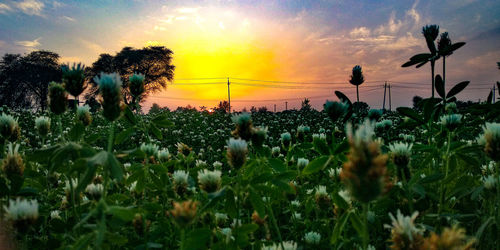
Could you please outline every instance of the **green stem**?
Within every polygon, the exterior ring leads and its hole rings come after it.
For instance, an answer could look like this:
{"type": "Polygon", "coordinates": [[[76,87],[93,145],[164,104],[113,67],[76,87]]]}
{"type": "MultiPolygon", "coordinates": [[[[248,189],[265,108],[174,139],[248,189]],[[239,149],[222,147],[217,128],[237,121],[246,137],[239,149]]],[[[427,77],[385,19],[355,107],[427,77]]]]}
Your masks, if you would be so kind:
{"type": "MultiPolygon", "coordinates": [[[[113,147],[114,135],[114,131],[115,123],[111,121],[111,125],[109,129],[108,137],[107,152],[109,153],[113,153],[113,147]]],[[[103,195],[103,199],[105,199],[107,192],[107,188],[109,179],[108,175],[109,169],[103,169],[104,178],[103,195]]]]}
{"type": "Polygon", "coordinates": [[[445,176],[440,185],[440,199],[438,211],[438,221],[437,219],[438,226],[438,230],[441,226],[441,214],[443,210],[443,208],[445,204],[446,188],[444,184],[448,176],[449,168],[449,156],[450,146],[451,142],[452,132],[448,131],[447,150],[446,149],[445,160],[445,176]]]}
{"type": "Polygon", "coordinates": [[[184,250],[185,248],[185,230],[183,227],[181,230],[181,239],[180,246],[180,250],[184,250]]]}
{"type": "Polygon", "coordinates": [[[499,250],[500,248],[500,244],[498,244],[498,242],[500,239],[500,185],[499,181],[500,175],[500,162],[497,162],[496,166],[495,177],[495,182],[497,189],[496,203],[497,203],[496,207],[495,220],[496,218],[497,242],[497,250],[499,250]]]}
{"type": "Polygon", "coordinates": [[[270,201],[267,202],[269,213],[270,218],[278,236],[280,243],[282,249],[285,249],[280,231],[278,226],[277,221],[275,218],[272,207],[270,203],[270,201]]]}
{"type": "MultiPolygon", "coordinates": [[[[406,180],[406,176],[403,168],[400,168],[401,175],[403,180],[403,182],[407,196],[409,206],[410,214],[413,214],[413,201],[412,197],[411,188],[409,185],[408,181],[406,180]]],[[[409,166],[405,166],[408,167],[409,169],[409,166]]]]}
{"type": "Polygon", "coordinates": [[[363,249],[368,249],[369,237],[368,226],[368,222],[367,220],[369,208],[369,203],[363,203],[363,224],[364,228],[363,233],[363,249]]]}

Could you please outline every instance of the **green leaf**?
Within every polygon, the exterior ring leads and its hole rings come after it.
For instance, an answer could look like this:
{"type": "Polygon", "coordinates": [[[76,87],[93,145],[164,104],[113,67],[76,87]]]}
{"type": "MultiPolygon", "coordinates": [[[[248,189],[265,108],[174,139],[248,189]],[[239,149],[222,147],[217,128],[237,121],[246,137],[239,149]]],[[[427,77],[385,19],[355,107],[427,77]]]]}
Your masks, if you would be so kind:
{"type": "Polygon", "coordinates": [[[349,104],[350,107],[352,105],[352,103],[348,97],[340,91],[335,91],[335,95],[339,98],[341,102],[345,102],[349,104]]]}
{"type": "Polygon", "coordinates": [[[195,229],[189,233],[186,239],[186,242],[185,249],[194,249],[192,250],[201,249],[208,249],[207,243],[210,241],[211,233],[210,229],[206,228],[198,228],[196,229],[195,229]]]}
{"type": "Polygon", "coordinates": [[[414,62],[419,63],[426,61],[428,61],[432,56],[432,54],[428,53],[423,53],[415,55],[414,56],[410,58],[410,61],[414,62]]]}
{"type": "Polygon", "coordinates": [[[435,88],[440,97],[445,98],[445,88],[444,83],[442,77],[438,74],[435,78],[435,88]]]}
{"type": "Polygon", "coordinates": [[[130,124],[135,125],[137,124],[137,120],[135,116],[129,106],[127,106],[124,111],[124,116],[123,116],[125,120],[129,122],[130,124]]]}
{"type": "Polygon", "coordinates": [[[339,193],[333,192],[331,196],[333,201],[335,205],[342,209],[348,209],[349,207],[348,203],[344,200],[345,199],[338,194],[339,193]]]}
{"type": "Polygon", "coordinates": [[[123,131],[122,131],[116,135],[115,141],[115,145],[116,145],[120,144],[126,140],[131,137],[132,133],[133,135],[136,129],[135,127],[131,127],[127,129],[123,131]]]}
{"type": "Polygon", "coordinates": [[[456,50],[460,48],[466,44],[465,42],[458,42],[446,47],[441,54],[446,55],[451,55],[449,54],[456,50]]]}
{"type": "Polygon", "coordinates": [[[348,142],[347,140],[343,140],[341,143],[337,144],[333,152],[334,155],[340,154],[344,153],[348,151],[350,147],[348,142]]]}
{"type": "Polygon", "coordinates": [[[164,139],[163,138],[163,136],[161,132],[156,126],[154,123],[151,123],[150,126],[150,131],[160,140],[164,139]]]}
{"type": "Polygon", "coordinates": [[[330,242],[332,243],[330,244],[335,244],[339,238],[345,226],[350,214],[351,213],[347,212],[343,214],[336,223],[334,228],[333,231],[330,242]]]}
{"type": "Polygon", "coordinates": [[[319,157],[318,157],[312,161],[306,166],[302,172],[302,174],[307,175],[318,172],[319,171],[323,169],[330,163],[333,158],[332,156],[321,156],[319,157]]]}
{"type": "Polygon", "coordinates": [[[352,225],[359,235],[363,235],[364,231],[363,229],[363,225],[360,218],[359,217],[357,213],[353,212],[349,218],[352,224],[352,225]]]}
{"type": "Polygon", "coordinates": [[[493,90],[491,90],[487,98],[487,102],[488,104],[492,104],[493,96],[493,90]]]}
{"type": "Polygon", "coordinates": [[[414,110],[410,108],[406,107],[398,107],[397,110],[399,113],[412,119],[418,123],[421,124],[425,123],[424,122],[421,116],[414,110]]]}
{"type": "Polygon", "coordinates": [[[68,135],[70,140],[74,141],[78,141],[84,133],[85,131],[85,126],[79,121],[77,121],[69,132],[68,135]]]}
{"type": "Polygon", "coordinates": [[[168,116],[162,115],[156,116],[158,117],[153,118],[152,122],[157,126],[161,128],[166,128],[170,127],[174,125],[167,117],[168,116]]]}
{"type": "Polygon", "coordinates": [[[325,155],[329,155],[329,149],[326,141],[319,138],[316,138],[313,140],[314,150],[320,154],[325,155]]]}
{"type": "Polygon", "coordinates": [[[123,178],[123,174],[124,176],[123,170],[118,161],[112,153],[108,153],[108,165],[110,173],[112,178],[118,181],[121,181],[123,178]]]}
{"type": "Polygon", "coordinates": [[[234,192],[233,190],[229,188],[226,193],[226,198],[225,209],[228,215],[232,217],[236,217],[237,212],[236,211],[236,205],[234,192]]]}
{"type": "Polygon", "coordinates": [[[107,210],[107,213],[111,215],[115,216],[120,219],[124,221],[130,221],[134,218],[135,214],[136,213],[132,210],[124,207],[118,206],[109,206],[107,210]]]}
{"type": "Polygon", "coordinates": [[[81,236],[73,245],[71,249],[75,250],[79,250],[88,249],[88,247],[91,241],[95,234],[93,231],[92,233],[86,234],[81,236]]]}
{"type": "Polygon", "coordinates": [[[262,199],[262,196],[258,194],[256,190],[252,187],[248,188],[250,201],[255,211],[257,211],[258,215],[262,218],[264,218],[265,214],[265,207],[264,203],[262,199]]]}
{"type": "Polygon", "coordinates": [[[482,225],[479,228],[476,233],[475,237],[479,242],[481,239],[482,235],[484,231],[490,224],[490,223],[494,221],[494,217],[490,217],[485,221],[484,221],[482,225]]]}
{"type": "Polygon", "coordinates": [[[421,63],[416,66],[416,68],[419,68],[425,65],[428,61],[425,61],[421,63]]]}
{"type": "Polygon", "coordinates": [[[273,158],[269,158],[268,161],[271,167],[274,171],[280,173],[278,172],[283,172],[287,170],[286,166],[285,166],[283,161],[279,159],[273,158]]]}
{"type": "Polygon", "coordinates": [[[454,96],[459,93],[464,89],[467,87],[470,82],[471,81],[464,81],[457,84],[450,90],[446,96],[446,98],[449,98],[454,96]]]}

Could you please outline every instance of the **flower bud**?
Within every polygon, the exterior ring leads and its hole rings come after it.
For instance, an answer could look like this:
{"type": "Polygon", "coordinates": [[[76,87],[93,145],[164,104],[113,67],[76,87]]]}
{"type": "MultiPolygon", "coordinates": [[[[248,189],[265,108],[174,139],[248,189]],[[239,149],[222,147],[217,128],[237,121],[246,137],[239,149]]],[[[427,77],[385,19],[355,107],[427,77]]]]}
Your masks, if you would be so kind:
{"type": "Polygon", "coordinates": [[[129,77],[129,88],[131,95],[135,98],[140,98],[144,92],[145,91],[144,84],[144,80],[145,78],[143,74],[133,74],[133,75],[129,77]]]}
{"type": "Polygon", "coordinates": [[[59,115],[65,112],[67,108],[67,95],[66,91],[62,85],[58,83],[54,82],[49,83],[49,105],[50,109],[54,114],[59,115]]]}
{"type": "Polygon", "coordinates": [[[64,86],[68,93],[75,97],[79,96],[85,89],[84,83],[85,81],[84,70],[85,66],[80,63],[78,64],[74,64],[70,69],[69,65],[63,65],[62,70],[62,79],[64,86]]]}
{"type": "Polygon", "coordinates": [[[348,109],[348,105],[344,103],[328,101],[324,104],[324,110],[332,121],[335,122],[339,119],[343,118],[345,114],[346,114],[348,109]]]}
{"type": "Polygon", "coordinates": [[[50,125],[51,125],[50,121],[51,121],[49,117],[41,116],[42,117],[37,117],[35,120],[35,127],[38,133],[41,137],[46,137],[50,131],[50,125]]]}
{"type": "Polygon", "coordinates": [[[11,143],[9,143],[8,148],[8,152],[6,156],[2,161],[2,169],[3,171],[6,175],[8,179],[12,179],[15,176],[22,176],[24,172],[25,167],[22,156],[18,153],[19,145],[20,144],[16,144],[15,146],[11,143]]]}
{"type": "Polygon", "coordinates": [[[199,203],[191,200],[187,200],[189,201],[183,201],[182,203],[174,202],[173,204],[174,208],[169,211],[168,213],[173,220],[175,224],[181,228],[184,228],[191,224],[196,216],[197,210],[197,204],[199,203]]]}
{"type": "Polygon", "coordinates": [[[241,139],[249,141],[252,137],[252,124],[251,115],[248,113],[243,113],[241,114],[232,116],[232,121],[236,124],[236,128],[232,133],[233,136],[241,138],[241,139]]]}
{"type": "Polygon", "coordinates": [[[99,77],[95,77],[94,80],[99,86],[100,92],[102,97],[103,115],[109,121],[114,121],[121,115],[122,109],[121,100],[122,102],[122,97],[121,90],[122,82],[119,75],[116,73],[109,74],[101,73],[99,77]]]}
{"type": "Polygon", "coordinates": [[[20,232],[26,232],[30,225],[34,224],[38,218],[38,204],[37,200],[33,200],[29,201],[18,198],[15,200],[10,200],[8,207],[4,206],[5,212],[6,212],[5,217],[8,220],[12,222],[14,227],[20,232]]]}
{"type": "Polygon", "coordinates": [[[231,138],[228,143],[227,156],[228,162],[230,166],[236,169],[238,169],[243,166],[246,160],[248,150],[246,141],[239,139],[235,139],[231,138]]]}
{"type": "Polygon", "coordinates": [[[198,179],[199,185],[201,189],[208,193],[212,193],[218,191],[221,185],[221,171],[217,170],[211,171],[205,169],[198,172],[198,179]]]}
{"type": "Polygon", "coordinates": [[[500,123],[486,123],[486,124],[483,128],[483,133],[478,139],[478,143],[484,146],[484,150],[487,156],[489,156],[492,160],[496,161],[500,161],[500,123]]]}
{"type": "Polygon", "coordinates": [[[80,106],[77,108],[76,115],[77,119],[85,126],[89,126],[92,122],[92,116],[91,118],[90,107],[87,105],[83,105],[85,106],[80,106]]]}

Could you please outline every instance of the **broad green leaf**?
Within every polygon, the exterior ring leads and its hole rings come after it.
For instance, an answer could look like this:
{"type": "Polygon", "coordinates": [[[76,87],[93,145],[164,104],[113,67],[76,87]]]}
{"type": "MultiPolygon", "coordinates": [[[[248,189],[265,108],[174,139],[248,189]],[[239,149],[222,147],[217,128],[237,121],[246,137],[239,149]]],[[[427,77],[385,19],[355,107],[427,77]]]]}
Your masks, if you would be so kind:
{"type": "Polygon", "coordinates": [[[457,84],[450,90],[446,96],[446,98],[449,98],[454,96],[459,93],[464,89],[467,87],[470,82],[471,81],[464,81],[457,84]]]}
{"type": "Polygon", "coordinates": [[[135,214],[136,213],[132,210],[131,209],[119,206],[109,206],[107,210],[107,213],[117,217],[118,218],[124,221],[130,221],[134,218],[135,214]]]}
{"type": "Polygon", "coordinates": [[[445,97],[445,88],[444,83],[442,77],[438,74],[435,78],[435,88],[440,97],[444,99],[445,97]]]}
{"type": "Polygon", "coordinates": [[[333,231],[330,242],[332,244],[336,244],[336,243],[340,236],[345,226],[350,214],[349,212],[346,212],[337,220],[334,228],[333,231]]]}
{"type": "Polygon", "coordinates": [[[112,153],[108,153],[108,165],[110,173],[112,178],[118,181],[121,181],[123,178],[123,170],[120,164],[113,154],[112,153]]]}
{"type": "Polygon", "coordinates": [[[73,141],[78,141],[84,133],[85,131],[85,126],[79,121],[77,121],[69,132],[68,135],[69,139],[73,141]]]}
{"type": "Polygon", "coordinates": [[[303,169],[302,174],[307,175],[315,173],[323,169],[330,163],[333,158],[332,156],[320,156],[312,161],[303,169]]]}
{"type": "Polygon", "coordinates": [[[397,110],[399,113],[412,119],[416,121],[417,123],[421,124],[425,123],[424,122],[421,116],[414,110],[410,108],[406,107],[398,107],[397,110]]]}
{"type": "Polygon", "coordinates": [[[265,207],[264,203],[262,199],[262,196],[258,194],[256,190],[252,187],[251,187],[248,189],[250,201],[255,211],[257,211],[258,215],[262,218],[264,218],[265,214],[265,207]]]}
{"type": "Polygon", "coordinates": [[[131,127],[127,129],[122,131],[116,135],[115,141],[115,145],[121,144],[123,142],[132,136],[134,133],[136,129],[135,127],[131,127]]]}
{"type": "Polygon", "coordinates": [[[206,228],[198,228],[196,229],[195,229],[189,233],[186,239],[186,242],[185,249],[194,249],[192,250],[201,249],[206,249],[208,248],[207,244],[209,243],[211,237],[211,233],[210,229],[206,228]]]}
{"type": "Polygon", "coordinates": [[[164,139],[163,138],[163,136],[161,132],[156,126],[154,123],[151,123],[150,126],[150,131],[160,140],[164,139]]]}

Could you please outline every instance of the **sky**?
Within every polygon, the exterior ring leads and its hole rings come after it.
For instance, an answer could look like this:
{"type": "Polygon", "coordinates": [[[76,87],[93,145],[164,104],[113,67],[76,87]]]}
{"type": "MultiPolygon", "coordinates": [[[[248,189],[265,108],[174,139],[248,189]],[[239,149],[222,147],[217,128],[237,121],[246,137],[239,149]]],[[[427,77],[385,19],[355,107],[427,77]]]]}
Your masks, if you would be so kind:
{"type": "MultiPolygon", "coordinates": [[[[82,62],[90,66],[101,53],[115,54],[127,45],[137,48],[153,45],[164,45],[174,51],[175,79],[164,91],[152,94],[143,105],[146,110],[154,103],[171,108],[187,105],[213,107],[221,100],[227,100],[227,76],[231,84],[231,105],[236,109],[265,106],[270,110],[283,111],[286,101],[289,108],[299,108],[303,97],[309,97],[314,108],[321,109],[325,100],[337,100],[333,91],[340,90],[354,100],[356,96],[355,87],[348,83],[353,65],[362,65],[366,83],[360,86],[360,101],[366,102],[373,108],[382,108],[385,80],[391,85],[391,107],[411,106],[413,95],[430,96],[430,64],[420,68],[400,68],[414,54],[428,52],[421,30],[425,24],[439,24],[441,32],[448,31],[452,42],[462,41],[468,43],[446,59],[446,89],[459,82],[467,80],[471,81],[469,87],[457,97],[462,100],[484,100],[495,82],[500,80],[500,72],[496,64],[500,59],[500,1],[490,0],[415,0],[315,0],[256,0],[152,1],[95,0],[81,1],[24,0],[20,1],[0,0],[0,53],[28,53],[34,50],[49,50],[59,53],[62,63],[82,62]],[[270,81],[251,81],[246,79],[270,81]]],[[[436,73],[442,74],[442,60],[436,63],[436,73]]]]}

